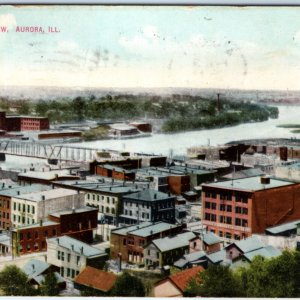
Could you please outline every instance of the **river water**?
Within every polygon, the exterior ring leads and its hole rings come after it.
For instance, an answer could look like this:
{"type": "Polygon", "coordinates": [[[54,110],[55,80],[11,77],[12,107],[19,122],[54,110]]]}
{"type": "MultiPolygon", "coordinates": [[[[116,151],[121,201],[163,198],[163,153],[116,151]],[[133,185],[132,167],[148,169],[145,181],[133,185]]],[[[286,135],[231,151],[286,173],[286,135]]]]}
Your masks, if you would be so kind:
{"type": "Polygon", "coordinates": [[[248,123],[230,127],[206,130],[200,130],[171,134],[154,134],[150,137],[119,140],[105,140],[86,142],[81,143],[81,146],[93,147],[101,149],[124,150],[132,152],[141,152],[168,155],[171,149],[174,155],[186,154],[186,149],[193,146],[208,145],[220,145],[235,140],[258,138],[268,138],[299,137],[299,134],[290,133],[289,129],[275,127],[280,124],[293,123],[300,123],[300,106],[278,106],[279,110],[279,119],[271,119],[267,121],[258,123],[248,123]]]}
{"type": "MultiPolygon", "coordinates": [[[[156,154],[168,155],[172,149],[173,155],[177,155],[186,154],[186,149],[193,146],[214,145],[221,145],[234,140],[258,138],[273,138],[300,137],[300,134],[291,134],[289,129],[275,127],[280,124],[293,123],[300,123],[300,106],[279,106],[279,119],[271,119],[267,121],[258,123],[248,123],[230,127],[206,130],[200,130],[171,134],[154,134],[150,137],[119,140],[104,140],[76,143],[71,145],[79,145],[83,147],[90,147],[102,149],[123,150],[133,152],[155,153],[156,154]]],[[[0,162],[0,167],[4,169],[17,168],[28,168],[31,163],[38,163],[42,164],[46,162],[45,160],[24,157],[12,156],[6,155],[6,162],[0,162]]]]}

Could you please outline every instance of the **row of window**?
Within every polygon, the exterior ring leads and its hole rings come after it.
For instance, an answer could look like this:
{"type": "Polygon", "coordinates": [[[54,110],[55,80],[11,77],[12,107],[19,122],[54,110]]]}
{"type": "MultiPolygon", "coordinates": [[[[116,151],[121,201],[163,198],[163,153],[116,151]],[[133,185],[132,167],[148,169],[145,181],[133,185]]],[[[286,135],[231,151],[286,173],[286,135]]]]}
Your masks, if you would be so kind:
{"type": "MultiPolygon", "coordinates": [[[[248,220],[239,218],[234,218],[234,225],[239,226],[247,227],[248,225],[248,220]]],[[[218,222],[228,224],[233,224],[233,218],[228,216],[219,216],[218,222]]],[[[217,221],[217,217],[215,214],[205,213],[204,219],[208,221],[212,221],[215,222],[217,221]]]]}
{"type": "Polygon", "coordinates": [[[60,274],[62,277],[67,276],[65,277],[75,278],[75,275],[76,277],[79,273],[79,271],[69,268],[67,268],[61,267],[60,272],[60,274]]]}
{"type": "MultiPolygon", "coordinates": [[[[235,201],[237,202],[248,203],[248,198],[246,195],[240,194],[238,193],[234,194],[231,192],[223,192],[219,194],[220,199],[223,200],[231,201],[233,200],[233,196],[235,196],[235,201]]],[[[217,197],[217,196],[216,192],[211,191],[207,191],[206,193],[205,191],[205,197],[208,198],[216,199],[217,197]]]]}
{"type": "Polygon", "coordinates": [[[8,200],[0,200],[0,207],[4,206],[2,207],[5,208],[9,209],[10,207],[10,201],[8,200]]]}
{"type": "MultiPolygon", "coordinates": [[[[230,205],[220,204],[219,206],[219,210],[221,211],[232,212],[232,206],[230,205]]],[[[247,215],[248,213],[248,208],[240,207],[236,206],[235,209],[235,213],[243,214],[247,215]]],[[[211,202],[205,201],[205,208],[208,209],[216,210],[217,208],[217,204],[213,202],[211,202]]]]}
{"type": "MultiPolygon", "coordinates": [[[[26,243],[26,247],[25,250],[21,244],[19,247],[19,251],[22,252],[27,252],[36,251],[40,250],[39,247],[39,246],[38,242],[35,242],[35,243],[32,248],[29,242],[27,245],[26,243]]],[[[46,250],[46,242],[44,241],[42,241],[41,246],[41,250],[46,250]]]]}
{"type": "Polygon", "coordinates": [[[1,212],[0,210],[0,218],[9,219],[10,218],[10,214],[9,213],[1,212]]]}
{"type": "MultiPolygon", "coordinates": [[[[43,231],[35,231],[32,235],[32,232],[27,232],[26,234],[24,233],[20,233],[20,241],[23,241],[25,237],[28,240],[30,240],[33,236],[36,240],[39,236],[39,232],[40,234],[40,236],[48,237],[49,233],[48,230],[44,230],[46,231],[41,232],[43,231]]],[[[56,228],[51,231],[52,235],[52,236],[56,236],[57,234],[56,228]]]]}
{"type": "MultiPolygon", "coordinates": [[[[146,213],[142,212],[141,217],[141,218],[145,219],[149,219],[150,218],[150,214],[148,213],[146,213]]],[[[125,215],[133,216],[133,211],[125,209],[124,212],[125,215]]],[[[138,216],[138,212],[136,212],[135,215],[138,216]]]]}
{"type": "Polygon", "coordinates": [[[106,196],[94,195],[96,194],[89,194],[88,192],[87,196],[87,200],[88,200],[100,201],[100,196],[102,201],[106,200],[106,201],[109,205],[110,201],[112,204],[115,204],[116,200],[116,198],[112,198],[108,196],[104,197],[106,196]]]}
{"type": "MultiPolygon", "coordinates": [[[[65,258],[67,262],[70,262],[71,260],[71,253],[66,253],[62,251],[59,251],[58,249],[57,254],[57,259],[63,261],[65,261],[65,258]]],[[[80,260],[80,256],[76,256],[76,264],[79,265],[80,260]]]]}
{"type": "Polygon", "coordinates": [[[13,222],[16,222],[24,224],[34,224],[35,222],[36,221],[32,218],[27,217],[27,218],[24,216],[20,217],[22,216],[13,214],[13,222]]]}
{"type": "Polygon", "coordinates": [[[14,202],[13,206],[13,210],[15,211],[24,212],[35,214],[35,206],[27,204],[28,205],[14,202]]]}

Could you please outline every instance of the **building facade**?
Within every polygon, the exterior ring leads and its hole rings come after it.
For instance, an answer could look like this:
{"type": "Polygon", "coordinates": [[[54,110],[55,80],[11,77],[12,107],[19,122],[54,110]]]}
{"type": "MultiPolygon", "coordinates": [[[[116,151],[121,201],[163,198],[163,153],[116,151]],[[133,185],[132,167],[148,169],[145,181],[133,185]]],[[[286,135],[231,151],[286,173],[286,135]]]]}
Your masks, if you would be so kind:
{"type": "Polygon", "coordinates": [[[287,181],[272,178],[256,177],[247,178],[202,185],[203,224],[211,231],[224,239],[229,241],[233,239],[237,240],[246,238],[254,233],[263,233],[266,228],[300,218],[300,211],[299,184],[287,181]]]}

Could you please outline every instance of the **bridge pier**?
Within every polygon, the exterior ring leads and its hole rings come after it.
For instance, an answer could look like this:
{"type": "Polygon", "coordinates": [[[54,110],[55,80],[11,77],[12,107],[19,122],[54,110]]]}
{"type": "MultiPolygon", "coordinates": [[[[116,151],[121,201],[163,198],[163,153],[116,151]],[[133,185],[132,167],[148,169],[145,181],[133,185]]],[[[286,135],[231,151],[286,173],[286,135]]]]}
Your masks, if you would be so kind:
{"type": "Polygon", "coordinates": [[[0,153],[0,161],[5,161],[6,159],[5,153],[0,153]]]}

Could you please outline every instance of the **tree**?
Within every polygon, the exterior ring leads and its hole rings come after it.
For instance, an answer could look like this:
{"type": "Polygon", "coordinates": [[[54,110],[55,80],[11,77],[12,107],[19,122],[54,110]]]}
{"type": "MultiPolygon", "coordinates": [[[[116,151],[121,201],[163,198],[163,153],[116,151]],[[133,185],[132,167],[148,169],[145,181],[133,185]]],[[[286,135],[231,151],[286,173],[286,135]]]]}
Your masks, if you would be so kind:
{"type": "Polygon", "coordinates": [[[18,112],[19,114],[28,115],[30,112],[30,105],[29,101],[25,100],[21,101],[19,101],[19,105],[18,112]]]}
{"type": "Polygon", "coordinates": [[[72,102],[74,114],[76,115],[78,120],[82,121],[84,118],[84,116],[86,108],[86,102],[84,98],[80,97],[76,97],[72,102]]]}
{"type": "Polygon", "coordinates": [[[4,268],[2,272],[0,272],[0,287],[6,296],[29,296],[36,295],[37,291],[32,288],[27,282],[28,279],[26,274],[20,269],[17,266],[13,265],[9,265],[4,268]]]}
{"type": "Polygon", "coordinates": [[[49,273],[45,276],[45,280],[42,283],[40,289],[42,297],[43,296],[57,296],[59,293],[59,288],[58,281],[54,273],[52,272],[50,273],[49,273]]]}
{"type": "Polygon", "coordinates": [[[144,297],[145,295],[145,289],[143,284],[141,280],[138,278],[134,276],[129,274],[128,272],[124,272],[123,274],[118,277],[115,283],[114,287],[111,292],[111,296],[135,297],[144,297]]]}
{"type": "Polygon", "coordinates": [[[227,266],[217,265],[212,265],[205,270],[201,272],[194,278],[190,281],[186,290],[186,295],[190,296],[213,297],[239,297],[243,296],[241,286],[241,282],[239,277],[235,275],[231,269],[227,266]]]}

